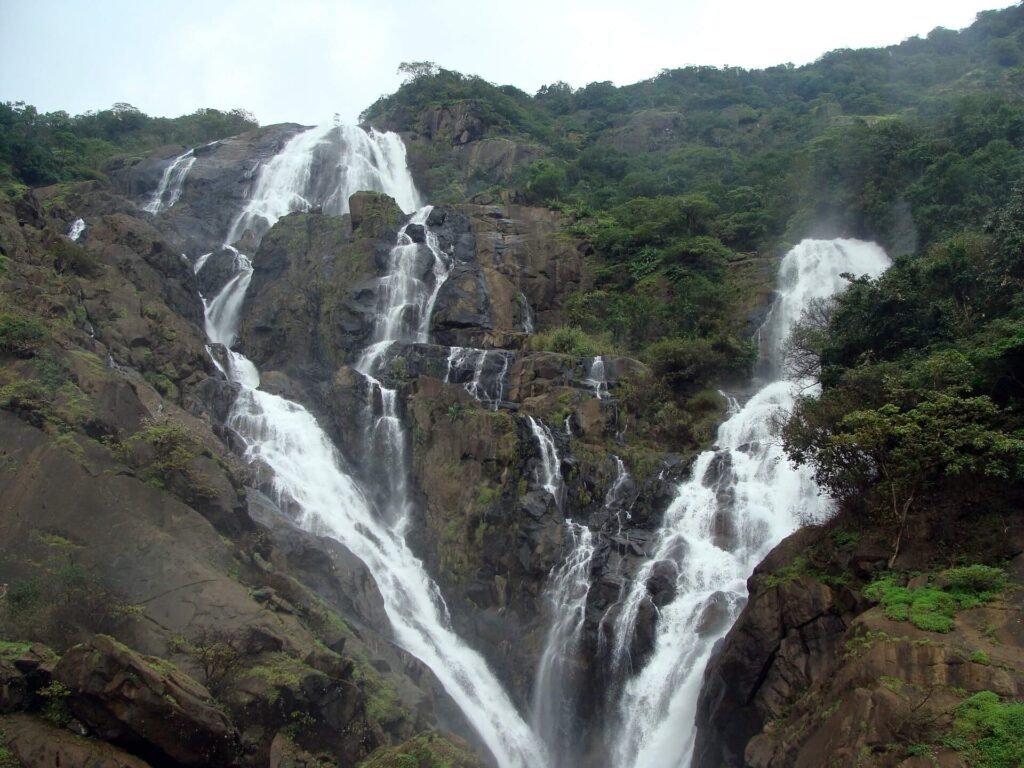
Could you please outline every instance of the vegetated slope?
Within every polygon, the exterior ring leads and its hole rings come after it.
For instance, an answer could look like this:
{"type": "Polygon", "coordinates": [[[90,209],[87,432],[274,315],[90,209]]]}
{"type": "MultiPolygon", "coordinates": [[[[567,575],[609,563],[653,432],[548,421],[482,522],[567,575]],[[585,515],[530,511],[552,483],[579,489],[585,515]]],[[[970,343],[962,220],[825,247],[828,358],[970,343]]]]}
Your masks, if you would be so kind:
{"type": "MultiPolygon", "coordinates": [[[[963,33],[940,30],[886,50],[836,52],[809,66],[750,72],[693,67],[632,86],[547,87],[534,97],[453,73],[420,68],[400,91],[368,109],[367,121],[404,131],[419,179],[435,200],[476,201],[449,214],[477,239],[462,294],[440,305],[440,327],[449,342],[525,348],[510,396],[550,423],[570,418],[572,504],[596,510],[615,478],[608,454],[622,452],[640,485],[637,525],[654,525],[669,490],[657,477],[661,460],[705,444],[721,405],[711,387],[751,365],[746,326],[771,289],[772,255],[804,234],[876,236],[903,258],[879,281],[857,281],[838,303],[821,307],[799,333],[798,360],[822,367],[823,394],[802,404],[786,435],[793,458],[814,462],[824,486],[844,501],[830,529],[802,534],[778,549],[751,583],[753,599],[711,672],[703,733],[709,764],[787,765],[835,754],[838,764],[894,764],[932,752],[979,764],[1020,744],[1012,700],[1021,697],[1017,595],[998,572],[986,571],[965,587],[956,566],[1006,567],[1012,582],[1020,582],[1022,205],[1018,194],[1024,119],[1019,97],[1021,8],[989,13],[963,33]],[[648,361],[652,375],[624,357],[614,411],[584,393],[582,358],[618,350],[648,361]],[[540,310],[537,335],[527,339],[516,287],[540,310]],[[746,698],[732,709],[716,679],[746,698]],[[874,724],[867,735],[846,726],[860,717],[874,724]],[[512,201],[546,203],[555,211],[507,204],[512,201]],[[502,310],[483,323],[485,300],[502,310]]],[[[238,722],[259,723],[240,752],[253,765],[292,742],[354,762],[378,745],[396,744],[434,720],[412,714],[430,694],[429,675],[374,637],[375,598],[357,564],[259,516],[253,480],[235,463],[220,425],[231,394],[221,392],[204,351],[195,277],[138,206],[169,149],[139,163],[138,154],[169,142],[189,146],[251,128],[244,115],[218,117],[209,128],[155,121],[121,107],[84,120],[7,105],[0,135],[6,177],[2,256],[2,413],[5,420],[5,630],[9,640],[44,640],[59,649],[106,631],[145,653],[169,656],[205,683],[238,722]],[[81,245],[62,237],[72,219],[88,210],[97,223],[81,245]],[[330,708],[310,690],[337,694],[345,706],[330,708]],[[141,547],[127,556],[113,529],[141,547]],[[33,194],[24,187],[66,182],[33,194]]],[[[426,503],[418,544],[443,586],[461,597],[455,620],[483,638],[511,603],[534,633],[538,592],[557,555],[556,517],[526,485],[537,458],[521,420],[480,407],[429,353],[409,349],[395,363],[415,428],[413,463],[426,503]]],[[[374,276],[374,251],[394,233],[382,231],[354,248],[358,227],[311,213],[284,219],[266,240],[266,269],[279,269],[278,296],[253,297],[267,318],[300,297],[313,325],[337,332],[335,309],[350,311],[350,280],[374,276]],[[353,270],[332,278],[326,253],[343,253],[353,270]]],[[[246,343],[275,355],[276,384],[312,405],[353,388],[343,372],[354,341],[304,336],[302,326],[263,327],[256,318],[246,343]],[[267,330],[288,337],[287,354],[258,336],[267,330]]],[[[25,706],[42,709],[41,682],[80,686],[71,660],[57,673],[19,644],[3,656],[5,680],[27,679],[25,706]]],[[[157,698],[190,685],[100,639],[98,654],[147,681],[157,698]]],[[[535,637],[492,656],[504,670],[527,669],[535,637]]],[[[212,713],[208,756],[239,738],[212,713]]],[[[174,732],[142,734],[147,756],[174,749],[174,732]]],[[[424,747],[419,739],[378,757],[399,759],[424,747]]],[[[529,689],[523,673],[508,672],[513,687],[529,689]]],[[[352,413],[334,415],[337,436],[352,413]]],[[[269,147],[292,129],[264,136],[269,147]]],[[[9,732],[35,733],[20,720],[9,732]]]]}
{"type": "Polygon", "coordinates": [[[423,63],[407,66],[408,81],[394,94],[381,98],[362,115],[366,123],[404,133],[418,182],[436,201],[505,196],[566,209],[596,248],[594,288],[572,299],[569,321],[589,333],[640,350],[656,338],[709,338],[731,366],[742,369],[745,355],[730,320],[748,296],[738,297],[731,276],[758,271],[752,253],[780,255],[798,237],[843,235],[878,240],[896,255],[914,252],[966,226],[980,226],[993,209],[1005,203],[1013,182],[1024,170],[1021,148],[1024,108],[1020,94],[1024,8],[1015,7],[980,14],[975,24],[960,32],[941,29],[888,48],[834,51],[803,67],[783,65],[762,70],[702,67],[667,70],[649,80],[622,88],[598,82],[577,90],[558,82],[533,95],[423,63]]]}

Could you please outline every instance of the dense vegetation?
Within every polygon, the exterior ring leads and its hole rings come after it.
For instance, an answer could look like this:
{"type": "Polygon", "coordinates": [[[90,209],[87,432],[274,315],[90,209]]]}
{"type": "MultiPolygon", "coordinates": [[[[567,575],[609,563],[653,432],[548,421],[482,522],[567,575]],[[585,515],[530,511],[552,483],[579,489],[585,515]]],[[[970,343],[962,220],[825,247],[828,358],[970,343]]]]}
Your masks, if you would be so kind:
{"type": "Polygon", "coordinates": [[[189,115],[176,118],[149,117],[129,104],[116,104],[109,109],[72,117],[63,111],[41,114],[33,107],[20,102],[0,103],[0,195],[16,194],[26,187],[102,177],[102,164],[112,156],[128,152],[141,154],[168,144],[195,146],[254,128],[257,124],[252,115],[240,108],[225,113],[214,109],[200,109],[189,115]]]}
{"type": "Polygon", "coordinates": [[[888,48],[835,51],[806,66],[781,65],[763,70],[703,67],[666,70],[650,80],[619,88],[603,81],[576,90],[562,82],[543,87],[534,95],[421,62],[403,66],[408,81],[394,94],[380,98],[363,114],[363,121],[401,131],[423,131],[423,115],[445,109],[472,115],[484,138],[504,137],[534,147],[544,156],[487,191],[484,180],[453,181],[459,174],[437,167],[456,162],[443,154],[432,156],[432,198],[458,200],[482,190],[561,208],[576,219],[576,231],[595,245],[597,285],[570,306],[571,323],[592,336],[651,360],[665,359],[665,338],[676,348],[711,345],[728,354],[701,375],[705,380],[744,367],[752,355],[742,342],[744,309],[734,267],[751,251],[779,253],[799,237],[846,235],[879,240],[897,255],[921,252],[967,227],[979,228],[995,208],[1006,205],[1014,182],[1024,177],[1024,100],[1018,96],[1024,58],[1024,8],[980,13],[974,26],[960,32],[939,29],[888,48]]]}

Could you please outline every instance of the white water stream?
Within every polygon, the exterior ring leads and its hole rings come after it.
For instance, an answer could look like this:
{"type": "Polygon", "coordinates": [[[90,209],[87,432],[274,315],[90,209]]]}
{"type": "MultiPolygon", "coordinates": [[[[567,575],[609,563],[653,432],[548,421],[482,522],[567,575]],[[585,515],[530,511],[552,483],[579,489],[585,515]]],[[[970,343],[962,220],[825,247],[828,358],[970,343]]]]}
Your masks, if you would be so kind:
{"type": "Polygon", "coordinates": [[[163,173],[160,181],[150,201],[143,209],[155,215],[164,210],[171,208],[180,198],[186,177],[197,159],[192,148],[173,159],[163,173]]]}
{"type": "Polygon", "coordinates": [[[561,563],[553,569],[549,577],[546,595],[549,611],[549,627],[535,678],[531,724],[536,734],[548,747],[551,768],[568,768],[577,764],[578,735],[575,731],[577,691],[573,665],[581,653],[587,599],[591,584],[591,566],[596,544],[589,527],[565,520],[566,555],[561,563]]]}
{"type": "MultiPolygon", "coordinates": [[[[662,608],[656,626],[655,648],[646,663],[625,685],[617,705],[619,721],[609,740],[615,768],[662,768],[689,765],[695,736],[695,709],[707,662],[714,646],[733,623],[746,599],[746,578],[773,546],[803,523],[822,519],[830,510],[829,502],[821,497],[807,467],[795,468],[786,459],[775,430],[779,419],[793,407],[795,395],[809,384],[782,379],[768,383],[719,427],[715,449],[701,453],[692,469],[692,479],[681,484],[658,533],[654,554],[634,582],[615,630],[614,655],[620,668],[628,667],[627,651],[642,600],[648,599],[646,582],[657,563],[670,563],[676,573],[676,597],[662,608]]],[[[847,285],[840,273],[877,276],[889,266],[888,256],[875,244],[850,240],[804,241],[787,253],[779,270],[779,295],[766,332],[775,355],[810,300],[834,295],[847,285]]],[[[782,370],[778,358],[770,360],[773,370],[782,370]]]]}
{"type": "MultiPolygon", "coordinates": [[[[434,582],[404,541],[406,507],[381,516],[344,466],[342,458],[311,414],[299,404],[259,390],[259,373],[250,361],[229,349],[226,375],[242,386],[228,421],[245,441],[247,459],[261,462],[273,471],[273,486],[280,500],[295,503],[303,528],[338,539],[366,565],[376,581],[397,642],[431,669],[502,768],[533,768],[546,764],[543,749],[482,657],[463,643],[451,628],[448,611],[434,582]]],[[[404,148],[397,136],[375,133],[365,140],[354,135],[353,130],[328,127],[297,134],[263,169],[249,203],[233,224],[226,240],[233,242],[248,229],[262,234],[283,214],[309,206],[308,189],[316,183],[312,156],[331,130],[354,139],[341,155],[351,166],[337,177],[353,184],[363,184],[373,168],[379,171],[373,182],[409,209],[418,198],[404,162],[404,148]]],[[[236,251],[236,273],[216,297],[206,302],[206,331],[211,341],[230,346],[235,340],[245,294],[254,271],[248,258],[236,251]]],[[[369,385],[379,387],[385,418],[396,409],[392,392],[368,375],[369,385]]],[[[429,327],[429,313],[437,291],[432,289],[416,325],[417,337],[429,327]]],[[[338,205],[347,206],[347,189],[335,190],[331,199],[338,205]]],[[[363,360],[367,373],[380,356],[369,350],[363,360]]],[[[389,339],[385,330],[377,343],[391,343],[402,335],[389,339]]],[[[396,251],[407,247],[404,228],[396,251]]],[[[419,210],[416,217],[425,220],[430,209],[419,210]]]]}
{"type": "Polygon", "coordinates": [[[78,241],[81,236],[84,232],[86,228],[86,224],[83,218],[77,218],[72,223],[66,235],[73,241],[78,241]]]}

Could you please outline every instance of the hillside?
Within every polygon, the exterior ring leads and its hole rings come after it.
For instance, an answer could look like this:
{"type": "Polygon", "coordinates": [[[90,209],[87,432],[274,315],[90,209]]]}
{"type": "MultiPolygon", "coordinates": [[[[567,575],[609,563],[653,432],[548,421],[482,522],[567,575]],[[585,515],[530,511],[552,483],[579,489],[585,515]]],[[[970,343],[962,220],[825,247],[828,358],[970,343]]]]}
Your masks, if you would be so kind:
{"type": "Polygon", "coordinates": [[[360,127],[259,125],[244,110],[152,119],[127,104],[77,117],[0,104],[0,765],[275,766],[636,768],[640,766],[1018,766],[1024,758],[1024,592],[1024,6],[983,13],[966,31],[941,30],[883,49],[832,52],[806,67],[670,69],[634,86],[549,84],[533,96],[423,62],[405,65],[406,83],[365,110],[360,127]]]}

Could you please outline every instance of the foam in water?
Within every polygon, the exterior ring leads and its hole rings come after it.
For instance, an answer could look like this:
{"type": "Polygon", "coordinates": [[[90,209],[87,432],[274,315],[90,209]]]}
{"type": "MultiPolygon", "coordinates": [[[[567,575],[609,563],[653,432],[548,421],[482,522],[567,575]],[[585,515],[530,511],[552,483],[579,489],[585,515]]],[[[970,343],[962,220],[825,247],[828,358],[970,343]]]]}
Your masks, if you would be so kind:
{"type": "MultiPolygon", "coordinates": [[[[306,529],[338,539],[366,565],[376,581],[398,644],[426,664],[432,671],[493,755],[499,768],[531,768],[547,764],[543,749],[482,657],[463,643],[451,628],[447,609],[437,588],[420,561],[411,553],[402,536],[406,522],[379,515],[352,477],[325,432],[302,406],[258,389],[259,373],[249,360],[229,349],[223,372],[242,386],[228,421],[245,442],[247,459],[270,467],[278,500],[293,502],[306,529]]],[[[248,228],[261,235],[281,216],[310,202],[303,193],[311,183],[308,168],[326,130],[295,136],[279,156],[265,167],[251,202],[234,222],[227,240],[233,241],[248,228]]],[[[216,297],[206,302],[206,330],[211,341],[230,347],[236,337],[241,310],[253,270],[249,259],[236,250],[236,273],[216,297]]],[[[397,157],[401,139],[391,134],[374,134],[366,141],[381,149],[358,171],[343,176],[350,180],[377,168],[385,192],[399,198],[414,189],[403,160],[401,169],[387,159],[397,157]]],[[[385,416],[396,409],[391,392],[368,376],[369,384],[379,386],[385,416]]],[[[343,191],[336,191],[335,197],[347,201],[343,191]]],[[[428,326],[429,316],[416,329],[428,326]]],[[[367,147],[361,140],[352,146],[367,147]]]]}
{"type": "Polygon", "coordinates": [[[573,663],[579,658],[586,612],[586,605],[591,583],[591,564],[595,549],[594,534],[585,526],[566,519],[563,547],[567,552],[563,560],[550,574],[546,596],[550,612],[550,624],[535,678],[531,724],[535,732],[546,744],[551,758],[550,768],[575,765],[578,752],[575,702],[577,694],[573,663]]]}
{"type": "Polygon", "coordinates": [[[78,241],[78,240],[86,229],[86,224],[82,218],[76,218],[70,227],[67,236],[73,241],[78,241]]]}
{"type": "MultiPolygon", "coordinates": [[[[767,384],[720,426],[715,448],[698,456],[690,480],[681,484],[659,531],[653,557],[641,570],[628,593],[616,630],[613,658],[620,668],[627,666],[629,640],[634,630],[640,603],[647,598],[646,582],[657,563],[670,563],[676,571],[676,597],[660,610],[653,653],[635,677],[627,680],[618,703],[618,724],[610,744],[616,768],[659,768],[689,764],[693,747],[695,710],[708,658],[717,640],[726,634],[746,599],[746,578],[772,547],[801,524],[822,519],[829,511],[829,503],[820,496],[807,467],[795,468],[787,461],[775,431],[780,418],[791,410],[797,393],[809,384],[781,379],[767,384]]],[[[882,249],[873,244],[850,240],[821,241],[805,240],[785,255],[779,274],[779,295],[765,337],[774,370],[781,370],[779,355],[786,337],[811,299],[832,296],[846,286],[841,273],[880,275],[890,263],[882,249]]]]}
{"type": "Polygon", "coordinates": [[[184,153],[174,158],[164,171],[158,186],[149,202],[143,209],[155,215],[164,210],[171,208],[180,198],[186,178],[196,160],[193,149],[189,149],[184,153]]]}

